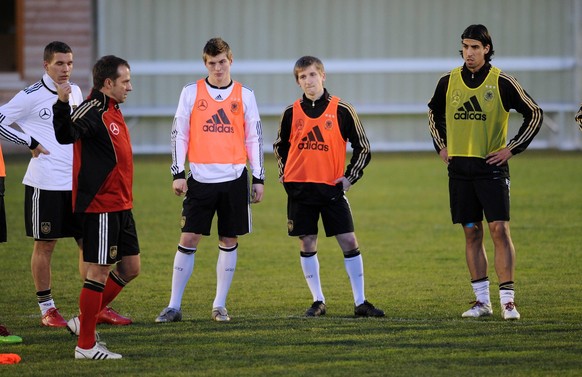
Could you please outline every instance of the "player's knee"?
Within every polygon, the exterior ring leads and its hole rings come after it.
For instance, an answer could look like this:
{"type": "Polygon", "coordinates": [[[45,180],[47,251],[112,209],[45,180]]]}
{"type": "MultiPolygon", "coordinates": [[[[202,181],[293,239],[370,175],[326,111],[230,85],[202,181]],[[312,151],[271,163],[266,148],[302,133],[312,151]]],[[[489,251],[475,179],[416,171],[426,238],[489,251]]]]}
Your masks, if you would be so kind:
{"type": "Polygon", "coordinates": [[[358,247],[357,239],[354,232],[349,232],[351,233],[346,233],[335,236],[342,250],[344,251],[348,250],[349,251],[359,248],[358,247]]]}
{"type": "Polygon", "coordinates": [[[122,285],[124,285],[135,279],[140,273],[140,269],[141,271],[140,265],[136,265],[138,266],[131,266],[120,269],[118,267],[117,274],[118,278],[125,283],[122,285]]]}
{"type": "Polygon", "coordinates": [[[509,223],[505,221],[496,221],[489,224],[489,226],[490,232],[493,238],[498,239],[509,239],[510,237],[509,223]]]}
{"type": "Polygon", "coordinates": [[[463,229],[468,243],[469,242],[479,242],[482,240],[483,234],[482,223],[465,223],[464,225],[463,223],[463,229]]]}
{"type": "Polygon", "coordinates": [[[198,244],[202,237],[202,235],[194,233],[182,233],[180,238],[179,245],[189,249],[196,248],[198,244]]]}
{"type": "Polygon", "coordinates": [[[498,231],[505,231],[509,229],[509,223],[506,221],[492,221],[494,222],[489,223],[489,227],[493,230],[498,231]]]}
{"type": "Polygon", "coordinates": [[[127,283],[134,279],[140,274],[141,268],[141,260],[138,254],[137,256],[132,256],[124,257],[121,262],[117,263],[114,271],[117,275],[123,281],[127,283]]]}
{"type": "Polygon", "coordinates": [[[317,235],[304,235],[299,237],[301,250],[305,252],[312,252],[316,251],[317,247],[317,235]]]}

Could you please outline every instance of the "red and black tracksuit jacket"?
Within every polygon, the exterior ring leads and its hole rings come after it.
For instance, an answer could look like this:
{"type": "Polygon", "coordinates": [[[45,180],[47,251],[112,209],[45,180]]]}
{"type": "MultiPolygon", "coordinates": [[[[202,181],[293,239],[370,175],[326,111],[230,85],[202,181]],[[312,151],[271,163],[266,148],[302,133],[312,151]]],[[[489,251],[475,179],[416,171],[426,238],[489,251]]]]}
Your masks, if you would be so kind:
{"type": "Polygon", "coordinates": [[[122,114],[116,101],[97,90],[93,90],[88,98],[71,115],[69,104],[57,100],[53,107],[54,118],[53,124],[57,141],[62,144],[74,143],[73,178],[73,207],[75,213],[101,213],[122,211],[132,209],[133,158],[129,132],[122,114]]]}

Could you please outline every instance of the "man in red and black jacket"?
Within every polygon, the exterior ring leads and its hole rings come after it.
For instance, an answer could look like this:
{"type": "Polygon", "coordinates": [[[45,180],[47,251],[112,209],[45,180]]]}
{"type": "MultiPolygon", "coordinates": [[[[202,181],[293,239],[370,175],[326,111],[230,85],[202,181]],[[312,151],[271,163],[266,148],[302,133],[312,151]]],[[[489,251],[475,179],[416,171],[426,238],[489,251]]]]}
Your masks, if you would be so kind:
{"type": "Polygon", "coordinates": [[[67,83],[57,86],[58,100],[53,106],[55,134],[58,142],[62,144],[74,143],[73,180],[73,205],[75,213],[83,213],[83,233],[84,261],[89,265],[86,278],[80,296],[80,310],[83,314],[68,321],[69,329],[80,337],[74,354],[76,359],[118,359],[123,356],[109,351],[101,342],[96,342],[95,333],[97,313],[116,297],[127,283],[138,276],[140,268],[140,252],[136,229],[132,214],[132,191],[133,169],[132,151],[129,132],[119,107],[126,99],[132,88],[130,80],[130,68],[128,62],[116,56],[109,55],[101,58],[93,68],[93,91],[71,116],[68,101],[71,86],[67,83]],[[115,269],[109,269],[115,263],[115,269]]]}

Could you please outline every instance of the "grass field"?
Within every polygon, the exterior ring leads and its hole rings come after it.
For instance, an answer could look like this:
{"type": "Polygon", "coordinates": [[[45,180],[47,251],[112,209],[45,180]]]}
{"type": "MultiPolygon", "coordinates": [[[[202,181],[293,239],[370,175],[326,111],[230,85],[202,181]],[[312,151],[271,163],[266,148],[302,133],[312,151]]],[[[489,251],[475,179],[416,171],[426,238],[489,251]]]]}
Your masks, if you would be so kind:
{"type": "MultiPolygon", "coordinates": [[[[354,319],[352,297],[341,254],[334,240],[322,238],[318,246],[323,287],[329,309],[326,317],[307,319],[301,316],[312,301],[300,269],[298,242],[286,235],[285,194],[277,182],[274,158],[267,155],[268,176],[265,201],[253,207],[254,233],[240,238],[239,261],[227,305],[233,319],[230,323],[214,323],[209,318],[215,288],[216,236],[206,238],[199,246],[194,273],[183,299],[183,322],[170,324],[154,324],[154,318],[168,304],[173,258],[179,235],[180,199],[172,195],[169,171],[169,156],[138,156],[135,160],[135,214],[142,250],[142,272],[113,303],[113,308],[133,318],[135,324],[124,327],[98,326],[101,336],[111,350],[123,354],[123,360],[96,362],[74,361],[73,354],[76,340],[64,330],[41,327],[30,270],[31,241],[23,236],[23,187],[20,183],[27,161],[7,155],[7,210],[10,242],[0,245],[0,322],[25,340],[21,345],[0,346],[0,353],[17,353],[23,358],[19,365],[0,365],[0,376],[313,376],[398,376],[582,376],[582,262],[582,153],[529,151],[512,159],[512,235],[517,251],[516,300],[523,319],[511,323],[500,319],[496,274],[490,270],[494,316],[483,320],[460,319],[473,297],[464,258],[464,241],[460,227],[449,223],[446,169],[435,153],[375,154],[362,180],[349,192],[365,266],[366,297],[388,314],[383,319],[354,319]]],[[[61,241],[53,258],[53,297],[65,317],[76,314],[81,283],[77,270],[77,253],[72,240],[61,241]]],[[[487,239],[488,258],[493,261],[492,243],[487,239]]]]}

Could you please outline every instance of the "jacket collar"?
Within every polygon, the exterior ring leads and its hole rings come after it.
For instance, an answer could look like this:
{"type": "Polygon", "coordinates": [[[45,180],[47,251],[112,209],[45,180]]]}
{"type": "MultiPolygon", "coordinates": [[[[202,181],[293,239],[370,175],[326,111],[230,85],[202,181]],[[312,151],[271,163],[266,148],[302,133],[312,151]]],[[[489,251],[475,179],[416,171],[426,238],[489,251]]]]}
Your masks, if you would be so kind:
{"type": "Polygon", "coordinates": [[[90,100],[97,100],[101,105],[101,109],[105,110],[109,107],[113,107],[117,110],[119,108],[119,104],[113,99],[109,97],[99,90],[97,90],[93,88],[88,98],[90,100]]]}
{"type": "Polygon", "coordinates": [[[52,93],[56,95],[57,93],[56,89],[56,85],[50,76],[46,73],[44,73],[42,79],[41,77],[41,81],[44,87],[52,93]]]}
{"type": "Polygon", "coordinates": [[[471,72],[466,66],[466,64],[463,65],[461,72],[463,78],[474,80],[483,80],[488,74],[491,68],[491,66],[490,62],[486,62],[477,72],[471,72]]]}
{"type": "Polygon", "coordinates": [[[302,97],[302,103],[307,104],[312,107],[316,107],[320,105],[320,104],[324,102],[327,103],[329,100],[330,95],[327,90],[325,87],[324,90],[323,94],[319,98],[314,101],[310,100],[304,93],[302,97]]]}

